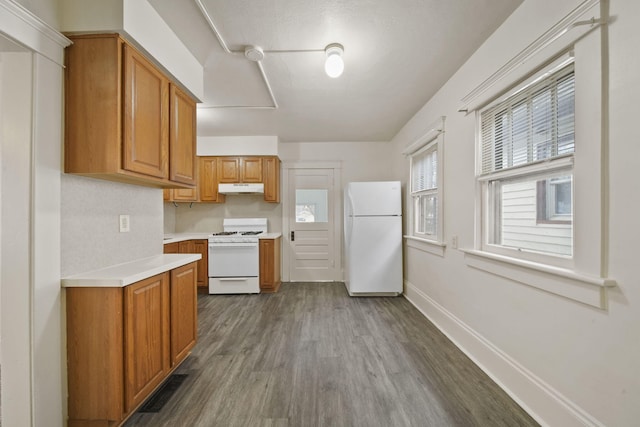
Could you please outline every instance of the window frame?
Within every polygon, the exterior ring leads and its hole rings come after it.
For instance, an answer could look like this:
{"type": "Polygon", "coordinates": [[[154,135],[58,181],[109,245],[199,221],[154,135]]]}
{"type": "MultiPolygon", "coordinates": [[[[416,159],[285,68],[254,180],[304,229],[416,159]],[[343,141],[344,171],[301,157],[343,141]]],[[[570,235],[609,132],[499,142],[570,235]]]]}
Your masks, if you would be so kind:
{"type": "MultiPolygon", "coordinates": [[[[538,67],[529,64],[530,75],[568,56],[574,57],[575,83],[575,129],[576,147],[572,157],[574,186],[573,207],[574,247],[573,258],[563,263],[551,263],[548,256],[523,258],[518,251],[497,252],[488,250],[484,245],[486,225],[482,213],[487,202],[482,180],[478,179],[481,169],[480,134],[480,110],[503,97],[498,94],[485,102],[475,101],[476,145],[476,175],[475,232],[473,248],[464,249],[466,265],[602,309],[607,307],[606,290],[617,285],[615,281],[607,276],[608,226],[606,222],[608,202],[605,190],[608,178],[608,168],[607,159],[608,143],[605,124],[607,120],[606,99],[603,62],[606,58],[599,31],[587,31],[572,41],[563,44],[561,49],[539,58],[538,67]]],[[[535,78],[535,74],[530,79],[524,77],[516,80],[524,83],[535,78]]],[[[534,167],[545,168],[545,162],[541,162],[534,167]]],[[[548,46],[541,54],[552,49],[548,46]]]]}
{"type": "Polygon", "coordinates": [[[408,234],[404,236],[410,241],[410,245],[431,253],[442,256],[445,245],[443,240],[444,232],[444,135],[444,123],[447,117],[443,116],[431,125],[428,131],[402,152],[409,159],[409,172],[407,189],[408,221],[407,228],[408,234]],[[424,154],[429,151],[436,151],[436,188],[413,191],[414,165],[414,159],[418,156],[424,154]],[[416,233],[416,227],[417,215],[415,203],[415,197],[426,196],[436,196],[436,221],[435,226],[436,230],[435,234],[416,233]]]}
{"type": "Polygon", "coordinates": [[[513,283],[523,284],[604,310],[608,307],[607,297],[609,289],[616,286],[616,281],[608,276],[608,211],[609,207],[608,192],[608,122],[607,47],[603,37],[609,17],[606,3],[594,0],[584,2],[510,59],[462,98],[461,112],[475,114],[476,160],[476,177],[480,170],[479,144],[481,132],[479,110],[499,99],[519,82],[523,83],[538,70],[543,69],[567,54],[574,57],[575,77],[575,151],[573,155],[573,222],[575,242],[572,262],[566,266],[555,266],[545,260],[524,260],[516,253],[504,255],[486,251],[482,246],[486,226],[482,212],[485,203],[482,180],[476,179],[476,191],[473,248],[461,248],[468,266],[508,279],[513,283]]]}
{"type": "MultiPolygon", "coordinates": [[[[410,156],[411,165],[410,170],[411,181],[410,182],[410,194],[412,201],[412,211],[413,217],[411,233],[414,237],[421,238],[427,240],[432,240],[439,241],[438,237],[440,228],[438,223],[440,218],[439,212],[440,198],[438,170],[439,170],[437,138],[410,156]],[[418,157],[427,156],[435,152],[436,162],[436,186],[429,188],[419,189],[417,190],[413,188],[414,184],[415,161],[418,157]],[[435,233],[422,232],[418,231],[418,217],[421,217],[420,212],[418,210],[419,200],[423,197],[435,197],[436,202],[436,206],[434,214],[436,219],[434,225],[435,233]]],[[[421,213],[426,214],[426,212],[421,213]]]]}
{"type": "MultiPolygon", "coordinates": [[[[574,135],[574,151],[570,153],[559,155],[549,158],[535,160],[529,152],[533,149],[527,145],[527,163],[502,167],[496,170],[494,156],[492,156],[491,170],[487,172],[487,161],[483,143],[483,115],[504,104],[520,106],[528,99],[532,100],[540,94],[546,80],[554,76],[554,90],[567,75],[574,74],[575,80],[575,67],[573,55],[564,53],[529,77],[486,106],[476,111],[477,141],[477,159],[476,178],[479,188],[481,204],[479,211],[481,229],[479,246],[480,250],[521,260],[536,262],[548,265],[566,268],[573,268],[575,225],[571,222],[571,255],[554,254],[537,250],[494,243],[502,220],[499,210],[501,204],[497,202],[496,191],[497,183],[505,183],[528,177],[532,179],[549,179],[559,171],[570,173],[575,182],[573,169],[576,140],[574,135]],[[522,97],[525,92],[531,92],[530,96],[522,97]]],[[[567,226],[567,221],[562,222],[556,221],[538,222],[538,210],[536,206],[536,225],[541,224],[567,226]]],[[[574,134],[575,136],[575,109],[574,111],[574,134]]],[[[490,116],[496,120],[499,114],[490,116]]],[[[506,147],[505,153],[512,147],[506,147]]],[[[501,157],[501,161],[509,161],[501,157]]]]}

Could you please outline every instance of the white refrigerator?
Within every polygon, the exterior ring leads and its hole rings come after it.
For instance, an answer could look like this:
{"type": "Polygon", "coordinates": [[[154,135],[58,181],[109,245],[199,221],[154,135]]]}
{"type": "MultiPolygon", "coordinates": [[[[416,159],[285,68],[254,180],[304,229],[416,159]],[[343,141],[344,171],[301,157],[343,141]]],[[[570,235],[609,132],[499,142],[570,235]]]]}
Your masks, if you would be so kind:
{"type": "Polygon", "coordinates": [[[347,184],[344,190],[344,209],[345,283],[348,293],[352,296],[381,295],[397,295],[403,292],[402,261],[402,224],[401,201],[401,185],[399,181],[387,181],[383,182],[352,182],[347,184]]]}

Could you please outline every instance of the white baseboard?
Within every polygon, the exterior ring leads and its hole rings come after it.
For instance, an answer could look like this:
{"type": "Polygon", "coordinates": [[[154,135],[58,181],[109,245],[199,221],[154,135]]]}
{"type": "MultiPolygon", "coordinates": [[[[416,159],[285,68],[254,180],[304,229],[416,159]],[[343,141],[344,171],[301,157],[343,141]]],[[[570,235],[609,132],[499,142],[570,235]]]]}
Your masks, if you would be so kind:
{"type": "Polygon", "coordinates": [[[586,426],[605,427],[602,423],[502,351],[468,325],[463,322],[411,283],[405,280],[404,297],[420,311],[428,319],[513,399],[542,426],[582,427],[586,426]]]}

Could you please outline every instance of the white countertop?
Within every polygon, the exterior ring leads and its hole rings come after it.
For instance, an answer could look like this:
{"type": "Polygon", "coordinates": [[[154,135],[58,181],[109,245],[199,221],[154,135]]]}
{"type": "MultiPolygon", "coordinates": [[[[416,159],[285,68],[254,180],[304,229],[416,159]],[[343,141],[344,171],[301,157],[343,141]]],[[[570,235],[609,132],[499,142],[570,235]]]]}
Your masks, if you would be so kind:
{"type": "Polygon", "coordinates": [[[123,287],[147,278],[182,266],[198,260],[203,257],[199,254],[162,254],[108,267],[71,276],[66,277],[61,280],[62,287],[123,287]]]}
{"type": "Polygon", "coordinates": [[[199,233],[196,232],[192,233],[173,233],[165,234],[163,243],[165,244],[183,241],[188,240],[198,240],[202,239],[206,240],[213,233],[205,233],[203,232],[199,233]]]}
{"type": "MultiPolygon", "coordinates": [[[[207,239],[213,233],[171,233],[169,234],[165,234],[163,243],[165,244],[189,240],[207,239]]],[[[283,234],[279,232],[274,233],[265,233],[258,236],[259,239],[275,239],[283,234]]]]}
{"type": "Polygon", "coordinates": [[[283,234],[279,232],[275,232],[277,233],[265,233],[258,236],[259,239],[274,239],[281,236],[283,234]]]}

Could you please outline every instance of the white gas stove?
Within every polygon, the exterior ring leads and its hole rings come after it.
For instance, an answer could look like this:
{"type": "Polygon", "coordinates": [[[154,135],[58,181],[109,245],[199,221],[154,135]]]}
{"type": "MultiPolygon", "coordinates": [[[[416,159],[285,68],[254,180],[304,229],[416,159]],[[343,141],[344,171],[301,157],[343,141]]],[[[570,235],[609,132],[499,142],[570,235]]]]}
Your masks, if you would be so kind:
{"type": "Polygon", "coordinates": [[[258,242],[260,234],[267,232],[267,218],[235,218],[233,219],[223,219],[223,232],[213,233],[209,238],[209,255],[208,259],[209,275],[209,294],[260,293],[258,278],[259,266],[258,242]]]}

